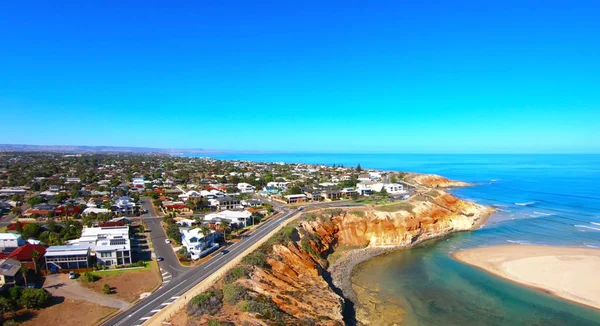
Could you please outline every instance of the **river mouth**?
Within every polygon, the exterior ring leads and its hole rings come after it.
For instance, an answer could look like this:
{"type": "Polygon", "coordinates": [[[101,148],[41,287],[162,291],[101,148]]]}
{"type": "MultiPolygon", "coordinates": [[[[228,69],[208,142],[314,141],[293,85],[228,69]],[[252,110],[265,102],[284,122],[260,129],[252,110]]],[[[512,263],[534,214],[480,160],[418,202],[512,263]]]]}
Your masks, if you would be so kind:
{"type": "Polygon", "coordinates": [[[472,240],[472,234],[454,234],[446,238],[427,241],[408,250],[399,250],[373,258],[357,266],[352,275],[352,284],[357,297],[355,304],[356,319],[367,325],[456,325],[462,326],[479,325],[600,325],[600,311],[569,303],[560,299],[506,281],[459,262],[450,257],[448,253],[468,240],[472,240]]]}

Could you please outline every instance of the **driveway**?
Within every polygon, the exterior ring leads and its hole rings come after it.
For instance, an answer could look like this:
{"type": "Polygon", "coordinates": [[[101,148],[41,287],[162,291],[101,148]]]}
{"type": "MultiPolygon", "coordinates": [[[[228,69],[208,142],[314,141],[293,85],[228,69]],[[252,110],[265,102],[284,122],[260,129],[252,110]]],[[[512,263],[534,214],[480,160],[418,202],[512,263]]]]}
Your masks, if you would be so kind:
{"type": "Polygon", "coordinates": [[[81,286],[78,280],[69,278],[68,274],[51,274],[46,277],[43,287],[54,296],[69,298],[75,300],[80,300],[85,301],[103,306],[115,308],[122,310],[126,310],[130,304],[122,300],[110,297],[109,295],[103,295],[81,286]]]}

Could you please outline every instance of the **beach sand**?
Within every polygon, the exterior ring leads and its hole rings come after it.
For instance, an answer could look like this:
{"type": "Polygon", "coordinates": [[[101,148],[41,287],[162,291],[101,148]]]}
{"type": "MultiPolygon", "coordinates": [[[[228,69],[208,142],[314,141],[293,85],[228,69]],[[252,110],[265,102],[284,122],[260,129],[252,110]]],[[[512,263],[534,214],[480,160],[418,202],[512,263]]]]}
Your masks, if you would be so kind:
{"type": "Polygon", "coordinates": [[[600,309],[600,281],[597,273],[600,269],[600,249],[569,247],[535,246],[524,245],[508,245],[477,248],[457,252],[452,255],[457,260],[477,267],[496,275],[517,283],[538,289],[559,297],[595,308],[600,309]]]}

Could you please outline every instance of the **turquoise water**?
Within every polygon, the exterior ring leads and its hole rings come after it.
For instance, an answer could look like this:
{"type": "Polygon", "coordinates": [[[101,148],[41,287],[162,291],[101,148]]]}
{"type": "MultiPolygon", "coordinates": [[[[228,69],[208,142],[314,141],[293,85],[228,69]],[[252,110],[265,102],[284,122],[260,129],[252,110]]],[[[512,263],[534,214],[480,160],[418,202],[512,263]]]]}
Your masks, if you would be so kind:
{"type": "Polygon", "coordinates": [[[371,168],[441,174],[450,178],[479,184],[480,186],[453,190],[459,197],[494,206],[498,210],[481,229],[428,242],[411,250],[398,252],[370,260],[356,271],[354,281],[367,288],[376,289],[375,295],[382,302],[397,302],[399,310],[405,311],[403,324],[410,325],[600,325],[600,312],[555,298],[548,295],[507,282],[451,259],[448,254],[457,250],[488,245],[517,243],[530,244],[581,246],[600,248],[600,155],[409,155],[271,154],[225,154],[212,156],[221,159],[241,159],[257,161],[357,165],[371,168]]]}

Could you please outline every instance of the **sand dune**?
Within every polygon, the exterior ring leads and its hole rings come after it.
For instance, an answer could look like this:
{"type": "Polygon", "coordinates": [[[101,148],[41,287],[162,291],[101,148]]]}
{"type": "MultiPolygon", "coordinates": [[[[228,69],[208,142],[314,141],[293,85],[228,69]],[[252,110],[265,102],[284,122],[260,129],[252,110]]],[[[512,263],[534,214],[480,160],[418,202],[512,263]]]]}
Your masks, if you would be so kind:
{"type": "Polygon", "coordinates": [[[597,273],[600,269],[600,249],[569,247],[536,246],[524,245],[506,245],[471,249],[458,252],[453,254],[454,258],[465,263],[475,266],[494,274],[515,282],[540,289],[562,298],[600,309],[600,280],[597,273]]]}

